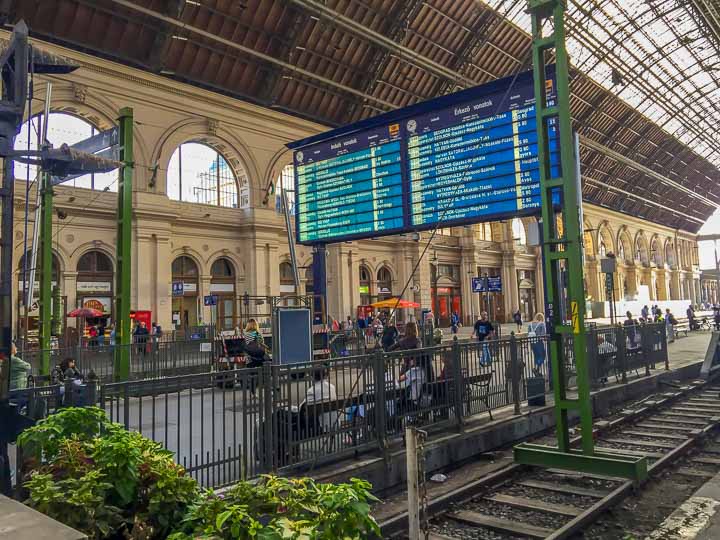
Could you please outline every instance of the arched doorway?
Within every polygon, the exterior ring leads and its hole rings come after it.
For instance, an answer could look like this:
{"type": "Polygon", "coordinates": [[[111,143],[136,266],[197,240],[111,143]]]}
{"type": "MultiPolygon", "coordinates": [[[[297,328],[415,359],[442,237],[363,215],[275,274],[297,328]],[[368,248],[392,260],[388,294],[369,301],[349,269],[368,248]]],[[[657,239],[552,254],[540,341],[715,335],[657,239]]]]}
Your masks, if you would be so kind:
{"type": "Polygon", "coordinates": [[[392,275],[390,271],[387,267],[383,266],[377,271],[377,297],[378,301],[388,299],[393,297],[392,286],[392,275]]]}
{"type": "Polygon", "coordinates": [[[198,311],[199,307],[198,298],[198,286],[199,272],[196,263],[189,256],[179,256],[172,262],[172,319],[173,325],[177,328],[195,326],[198,324],[198,311]]]}
{"type": "Polygon", "coordinates": [[[77,307],[84,307],[96,309],[102,313],[101,317],[85,320],[85,328],[80,330],[86,335],[90,326],[101,324],[107,326],[111,319],[114,319],[114,308],[113,304],[114,278],[113,265],[111,259],[103,252],[96,250],[91,250],[84,254],[77,263],[77,276],[76,289],[77,307]]]}
{"type": "Polygon", "coordinates": [[[280,291],[280,296],[292,296],[296,294],[296,290],[293,271],[291,263],[287,262],[282,262],[279,266],[280,291]]]}
{"type": "Polygon", "coordinates": [[[371,273],[367,266],[361,265],[359,268],[359,282],[360,304],[364,306],[371,304],[371,273]]]}
{"type": "Polygon", "coordinates": [[[217,327],[221,329],[233,329],[236,325],[235,276],[235,269],[233,263],[226,258],[219,258],[211,265],[211,275],[210,294],[218,296],[217,305],[215,306],[216,314],[215,319],[217,327]]]}
{"type": "MultiPolygon", "coordinates": [[[[28,261],[27,268],[24,268],[25,262],[25,256],[20,257],[17,273],[18,284],[17,307],[18,335],[24,339],[26,338],[28,343],[37,343],[39,336],[39,309],[40,287],[40,278],[39,271],[36,271],[33,292],[33,299],[28,307],[27,330],[27,337],[25,333],[25,291],[29,284],[29,280],[31,260],[30,252],[27,253],[28,261]]],[[[51,279],[52,287],[59,286],[60,265],[56,255],[53,252],[52,259],[52,272],[51,279]]],[[[61,336],[66,326],[66,297],[62,295],[60,311],[61,317],[58,332],[61,336]]],[[[38,259],[38,267],[40,263],[38,259]]]]}

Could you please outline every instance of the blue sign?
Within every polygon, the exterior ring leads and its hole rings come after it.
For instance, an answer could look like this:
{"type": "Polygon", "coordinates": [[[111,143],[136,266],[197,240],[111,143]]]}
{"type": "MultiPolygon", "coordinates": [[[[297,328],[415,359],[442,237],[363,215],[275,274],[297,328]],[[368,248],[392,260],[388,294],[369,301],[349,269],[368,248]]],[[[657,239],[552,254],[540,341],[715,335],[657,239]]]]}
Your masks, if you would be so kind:
{"type": "Polygon", "coordinates": [[[183,296],[184,294],[184,283],[182,282],[173,282],[172,285],[172,296],[183,296]]]}
{"type": "Polygon", "coordinates": [[[502,292],[502,280],[500,276],[486,277],[472,277],[472,292],[502,292]],[[487,281],[487,287],[485,286],[487,281]]]}
{"type": "Polygon", "coordinates": [[[217,305],[217,301],[218,299],[217,295],[206,295],[208,296],[204,296],[204,305],[207,306],[213,306],[217,305]]]}
{"type": "MultiPolygon", "coordinates": [[[[298,242],[305,244],[334,242],[501,219],[510,216],[539,214],[541,204],[533,77],[529,72],[401,109],[293,143],[296,191],[296,225],[298,242]]],[[[558,136],[555,118],[547,122],[552,177],[560,177],[558,136]]],[[[547,81],[549,107],[554,104],[554,76],[547,81]]]]}

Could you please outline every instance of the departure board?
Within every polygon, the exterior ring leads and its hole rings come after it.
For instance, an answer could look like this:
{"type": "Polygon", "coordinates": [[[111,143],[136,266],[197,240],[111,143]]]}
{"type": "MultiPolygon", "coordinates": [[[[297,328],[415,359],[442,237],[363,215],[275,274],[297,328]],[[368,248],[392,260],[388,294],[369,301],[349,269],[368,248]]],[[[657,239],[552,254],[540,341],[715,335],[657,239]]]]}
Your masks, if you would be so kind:
{"type": "MultiPolygon", "coordinates": [[[[328,243],[495,220],[541,213],[540,178],[532,72],[410,106],[288,145],[294,152],[296,199],[296,232],[298,242],[304,244],[328,243]]],[[[551,177],[559,177],[559,151],[555,119],[549,119],[548,128],[551,177]]],[[[554,104],[554,81],[551,75],[546,82],[549,106],[554,104]]]]}
{"type": "Polygon", "coordinates": [[[395,125],[317,145],[295,152],[297,227],[298,242],[309,243],[354,235],[374,236],[401,230],[404,226],[402,158],[399,125],[395,125]]]}

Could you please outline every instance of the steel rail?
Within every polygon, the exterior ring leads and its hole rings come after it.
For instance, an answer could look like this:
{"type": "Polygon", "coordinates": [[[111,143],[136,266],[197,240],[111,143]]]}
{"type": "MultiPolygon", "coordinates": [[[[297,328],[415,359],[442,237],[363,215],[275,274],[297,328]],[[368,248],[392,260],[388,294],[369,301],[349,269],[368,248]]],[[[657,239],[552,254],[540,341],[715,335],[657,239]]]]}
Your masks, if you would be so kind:
{"type": "MultiPolygon", "coordinates": [[[[430,517],[437,517],[446,512],[449,504],[468,501],[487,488],[492,486],[499,485],[513,475],[533,468],[528,466],[512,463],[492,473],[461,486],[428,502],[428,513],[430,517]]],[[[596,520],[598,516],[621,501],[634,489],[635,485],[632,481],[625,481],[604,497],[548,536],[544,540],[563,540],[584,529],[596,520]]],[[[669,396],[653,402],[613,421],[598,423],[593,433],[595,438],[622,426],[630,425],[642,419],[678,402],[715,382],[714,378],[699,384],[685,387],[669,396]]],[[[648,469],[648,478],[676,461],[697,445],[710,430],[715,429],[720,425],[720,417],[712,417],[710,422],[703,428],[688,434],[689,438],[651,465],[648,469]]],[[[404,531],[407,523],[407,511],[389,518],[380,524],[383,538],[392,537],[404,531]]],[[[571,440],[571,446],[578,446],[581,437],[576,437],[571,440]]]]}

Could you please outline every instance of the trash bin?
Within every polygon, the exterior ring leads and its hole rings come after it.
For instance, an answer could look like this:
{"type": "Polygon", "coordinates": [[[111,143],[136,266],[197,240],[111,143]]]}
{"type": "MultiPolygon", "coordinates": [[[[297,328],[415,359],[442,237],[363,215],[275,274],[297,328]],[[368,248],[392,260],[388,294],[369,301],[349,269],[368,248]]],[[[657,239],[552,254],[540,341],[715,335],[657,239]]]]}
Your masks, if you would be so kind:
{"type": "Polygon", "coordinates": [[[545,391],[545,381],[543,377],[532,377],[527,379],[527,386],[528,406],[546,406],[545,391]]]}

